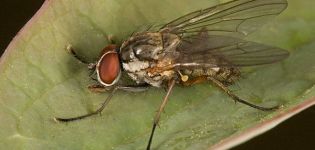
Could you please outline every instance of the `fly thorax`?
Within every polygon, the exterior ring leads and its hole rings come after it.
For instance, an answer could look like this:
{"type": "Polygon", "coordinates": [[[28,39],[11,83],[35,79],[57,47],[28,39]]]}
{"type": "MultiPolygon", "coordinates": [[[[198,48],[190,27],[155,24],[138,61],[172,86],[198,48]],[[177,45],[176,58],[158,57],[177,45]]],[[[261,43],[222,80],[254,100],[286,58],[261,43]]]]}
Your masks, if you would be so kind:
{"type": "Polygon", "coordinates": [[[175,50],[180,42],[180,38],[177,35],[169,33],[163,33],[162,36],[163,44],[164,52],[167,53],[173,53],[177,51],[175,50]]]}
{"type": "Polygon", "coordinates": [[[120,49],[120,54],[121,56],[123,69],[125,70],[132,79],[139,83],[146,83],[159,87],[167,79],[172,76],[173,72],[169,71],[164,71],[156,74],[156,73],[148,71],[149,70],[156,67],[163,67],[164,65],[168,65],[171,61],[168,56],[172,55],[172,56],[176,53],[175,51],[178,44],[179,40],[178,36],[171,34],[148,32],[143,33],[138,33],[129,38],[128,40],[123,43],[120,49]]]}
{"type": "Polygon", "coordinates": [[[151,61],[152,60],[156,60],[163,56],[163,51],[162,38],[161,33],[156,33],[146,32],[144,33],[140,33],[136,34],[123,43],[120,50],[121,56],[123,61],[133,61],[135,58],[139,60],[147,60],[151,61]]]}

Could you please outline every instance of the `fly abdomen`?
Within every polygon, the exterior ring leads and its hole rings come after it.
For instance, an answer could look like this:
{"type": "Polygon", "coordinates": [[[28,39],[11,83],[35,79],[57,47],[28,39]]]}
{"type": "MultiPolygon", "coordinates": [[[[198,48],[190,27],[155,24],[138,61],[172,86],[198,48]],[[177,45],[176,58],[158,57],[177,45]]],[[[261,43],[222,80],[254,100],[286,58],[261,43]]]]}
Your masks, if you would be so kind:
{"type": "Polygon", "coordinates": [[[180,71],[183,75],[187,75],[189,78],[190,79],[194,79],[200,77],[212,77],[226,85],[230,85],[232,84],[240,78],[240,70],[237,68],[217,67],[219,68],[201,68],[185,69],[180,71]]]}
{"type": "Polygon", "coordinates": [[[239,79],[241,74],[239,69],[237,68],[230,68],[223,67],[219,68],[214,77],[216,79],[220,81],[227,86],[232,84],[239,79]]]}

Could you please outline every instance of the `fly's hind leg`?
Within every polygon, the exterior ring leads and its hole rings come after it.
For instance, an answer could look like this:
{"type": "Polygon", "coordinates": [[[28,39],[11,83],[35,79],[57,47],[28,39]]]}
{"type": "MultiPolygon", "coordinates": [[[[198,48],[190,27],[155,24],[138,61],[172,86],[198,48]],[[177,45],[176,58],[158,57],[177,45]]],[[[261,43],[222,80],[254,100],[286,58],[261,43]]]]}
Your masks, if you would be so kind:
{"type": "Polygon", "coordinates": [[[249,102],[240,98],[236,95],[230,90],[222,83],[214,78],[209,76],[208,78],[207,76],[208,80],[209,80],[222,90],[227,94],[234,100],[241,103],[249,106],[260,110],[267,111],[278,109],[279,107],[278,105],[273,107],[265,107],[256,105],[249,102]]]}

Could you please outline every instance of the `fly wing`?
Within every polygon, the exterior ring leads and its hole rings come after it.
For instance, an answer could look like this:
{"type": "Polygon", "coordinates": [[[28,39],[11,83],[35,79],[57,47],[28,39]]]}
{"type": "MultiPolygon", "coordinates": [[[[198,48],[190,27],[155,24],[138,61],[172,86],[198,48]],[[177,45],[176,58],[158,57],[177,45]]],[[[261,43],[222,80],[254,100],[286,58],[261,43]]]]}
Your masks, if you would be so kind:
{"type": "Polygon", "coordinates": [[[224,3],[219,5],[187,14],[177,19],[176,19],[165,25],[160,29],[160,32],[169,32],[184,37],[198,32],[202,29],[206,29],[209,35],[220,35],[233,36],[240,37],[245,36],[254,31],[259,27],[269,20],[281,13],[287,6],[287,0],[235,0],[230,2],[224,3]]]}
{"type": "Polygon", "coordinates": [[[191,36],[191,41],[183,41],[178,47],[179,55],[176,60],[174,67],[212,67],[238,67],[259,65],[272,63],[283,60],[289,56],[289,52],[280,48],[266,45],[254,42],[246,41],[238,38],[222,36],[214,36],[210,35],[206,37],[198,35],[194,40],[191,36]]]}

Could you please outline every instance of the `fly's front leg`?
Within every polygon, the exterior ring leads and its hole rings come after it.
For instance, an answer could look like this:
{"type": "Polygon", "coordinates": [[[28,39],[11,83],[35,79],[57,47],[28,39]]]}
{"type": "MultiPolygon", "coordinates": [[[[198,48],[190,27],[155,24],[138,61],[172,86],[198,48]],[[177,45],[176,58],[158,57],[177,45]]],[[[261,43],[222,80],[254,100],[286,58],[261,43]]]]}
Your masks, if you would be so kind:
{"type": "Polygon", "coordinates": [[[68,118],[64,118],[54,117],[55,122],[56,121],[63,122],[69,122],[83,119],[94,115],[99,114],[103,111],[106,105],[107,105],[114,95],[114,94],[117,90],[121,90],[137,92],[141,92],[147,90],[149,87],[149,85],[140,85],[122,86],[117,86],[113,88],[109,89],[101,85],[96,85],[98,84],[89,86],[89,89],[93,92],[98,92],[96,93],[103,92],[110,92],[110,94],[108,96],[98,109],[90,113],[87,113],[87,114],[75,117],[68,118]]]}
{"type": "Polygon", "coordinates": [[[147,148],[145,149],[150,150],[151,145],[153,138],[154,133],[157,125],[158,125],[160,118],[161,114],[163,111],[169,99],[169,97],[173,88],[175,84],[176,83],[174,79],[172,79],[169,83],[167,93],[164,98],[154,118],[154,120],[150,136],[147,147],[147,148]]]}
{"type": "Polygon", "coordinates": [[[74,49],[73,48],[71,44],[69,44],[66,46],[66,50],[75,58],[81,63],[88,65],[88,67],[90,70],[94,70],[96,66],[96,64],[94,63],[90,63],[82,58],[83,57],[78,56],[74,49]]]}
{"type": "Polygon", "coordinates": [[[60,122],[69,122],[83,119],[91,116],[96,115],[101,113],[105,107],[107,105],[114,95],[114,94],[118,89],[118,87],[114,87],[111,91],[107,98],[105,100],[98,109],[90,113],[87,113],[87,114],[75,117],[68,118],[64,118],[54,117],[54,120],[60,122]]]}
{"type": "Polygon", "coordinates": [[[240,98],[236,95],[230,90],[222,83],[214,78],[209,76],[208,79],[227,94],[234,100],[237,102],[239,102],[249,106],[260,110],[267,111],[278,109],[279,107],[278,105],[273,107],[265,107],[256,105],[249,102],[240,98]]]}
{"type": "Polygon", "coordinates": [[[66,47],[67,52],[68,52],[81,63],[86,64],[88,65],[89,63],[85,60],[77,55],[77,54],[73,48],[71,44],[68,44],[66,47]]]}
{"type": "Polygon", "coordinates": [[[77,54],[73,48],[71,44],[69,44],[66,46],[66,50],[75,58],[81,63],[85,64],[87,65],[89,70],[90,70],[89,77],[91,77],[92,80],[98,80],[92,76],[97,72],[95,72],[96,64],[97,63],[90,63],[85,60],[77,55],[77,54]]]}

